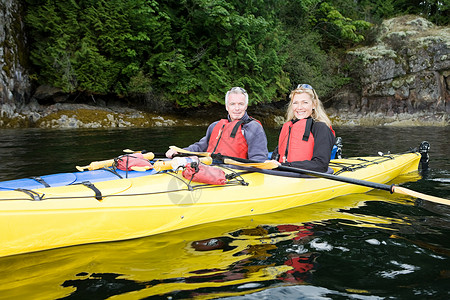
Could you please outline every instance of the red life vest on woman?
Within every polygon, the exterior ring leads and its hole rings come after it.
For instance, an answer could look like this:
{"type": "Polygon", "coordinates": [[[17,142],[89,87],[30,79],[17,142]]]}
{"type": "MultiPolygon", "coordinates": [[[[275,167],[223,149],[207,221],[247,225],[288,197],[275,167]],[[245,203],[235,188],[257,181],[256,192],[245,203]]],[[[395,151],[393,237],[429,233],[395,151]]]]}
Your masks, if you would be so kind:
{"type": "Polygon", "coordinates": [[[248,145],[246,140],[242,132],[242,125],[251,121],[255,119],[251,118],[247,121],[237,120],[231,122],[227,119],[221,119],[215,126],[210,136],[208,145],[207,152],[214,153],[219,153],[224,155],[242,158],[248,158],[248,145]]]}
{"type": "MultiPolygon", "coordinates": [[[[311,129],[314,122],[312,118],[309,118],[291,121],[287,122],[284,124],[280,133],[278,145],[278,152],[280,156],[279,162],[289,162],[296,161],[311,160],[313,156],[314,146],[314,137],[311,133],[311,129]]],[[[334,135],[334,131],[330,128],[334,135]]]]}

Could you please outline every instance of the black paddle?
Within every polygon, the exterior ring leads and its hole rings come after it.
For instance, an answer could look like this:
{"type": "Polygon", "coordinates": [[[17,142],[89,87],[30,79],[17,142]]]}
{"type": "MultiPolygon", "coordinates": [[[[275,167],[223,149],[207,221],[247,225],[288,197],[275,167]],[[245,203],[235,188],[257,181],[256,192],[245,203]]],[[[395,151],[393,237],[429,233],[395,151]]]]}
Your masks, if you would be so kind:
{"type": "Polygon", "coordinates": [[[180,153],[187,153],[192,155],[205,156],[209,156],[215,159],[225,159],[224,162],[230,164],[245,166],[248,164],[252,164],[247,166],[264,169],[268,169],[269,164],[278,170],[286,171],[308,175],[316,177],[323,178],[367,187],[377,189],[388,191],[391,193],[397,193],[419,198],[433,202],[446,205],[450,205],[450,200],[420,193],[406,188],[394,185],[395,184],[389,185],[383,184],[357,179],[334,175],[303,169],[279,165],[275,162],[271,161],[267,161],[262,163],[245,159],[221,155],[222,154],[213,154],[206,152],[191,152],[175,146],[170,146],[170,148],[180,153]]]}

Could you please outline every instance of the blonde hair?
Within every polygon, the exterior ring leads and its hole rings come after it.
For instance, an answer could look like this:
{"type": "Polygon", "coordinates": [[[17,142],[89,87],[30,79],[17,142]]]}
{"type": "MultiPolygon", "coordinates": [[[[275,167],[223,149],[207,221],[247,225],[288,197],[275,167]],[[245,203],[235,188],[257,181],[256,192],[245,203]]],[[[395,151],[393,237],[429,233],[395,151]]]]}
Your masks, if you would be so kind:
{"type": "Polygon", "coordinates": [[[286,116],[286,122],[292,120],[294,117],[294,113],[292,109],[292,104],[294,96],[297,94],[305,93],[309,95],[311,98],[315,107],[312,112],[311,116],[314,121],[323,122],[330,126],[332,125],[331,122],[326,113],[322,103],[318,97],[314,89],[302,87],[300,84],[297,88],[292,91],[289,96],[290,102],[287,109],[286,116]]]}

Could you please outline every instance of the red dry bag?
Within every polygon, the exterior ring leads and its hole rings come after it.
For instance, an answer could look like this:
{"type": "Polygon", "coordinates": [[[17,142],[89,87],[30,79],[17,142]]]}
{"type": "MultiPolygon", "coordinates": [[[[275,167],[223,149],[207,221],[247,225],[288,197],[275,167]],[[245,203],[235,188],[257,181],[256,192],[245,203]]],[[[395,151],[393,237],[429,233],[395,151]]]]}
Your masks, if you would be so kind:
{"type": "Polygon", "coordinates": [[[143,154],[139,153],[134,153],[132,154],[122,155],[116,159],[116,167],[121,170],[128,171],[132,170],[132,167],[142,167],[148,169],[154,168],[148,160],[144,158],[143,154]]]}
{"type": "Polygon", "coordinates": [[[192,163],[186,164],[185,168],[182,173],[183,177],[191,181],[209,184],[218,185],[225,185],[226,181],[225,172],[221,169],[217,167],[202,164],[198,164],[194,162],[192,163]]]}

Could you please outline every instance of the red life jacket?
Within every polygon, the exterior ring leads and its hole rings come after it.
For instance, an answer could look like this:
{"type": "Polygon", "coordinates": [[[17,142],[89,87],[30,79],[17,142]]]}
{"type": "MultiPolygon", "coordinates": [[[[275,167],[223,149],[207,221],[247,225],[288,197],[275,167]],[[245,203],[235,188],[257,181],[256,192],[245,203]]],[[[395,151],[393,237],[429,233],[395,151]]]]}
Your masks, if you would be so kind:
{"type": "Polygon", "coordinates": [[[248,158],[248,145],[246,140],[242,132],[242,125],[254,120],[256,120],[250,117],[248,121],[236,120],[231,122],[227,119],[221,119],[214,127],[210,137],[208,145],[207,152],[214,153],[219,153],[224,155],[242,158],[248,158]]]}
{"type": "MultiPolygon", "coordinates": [[[[314,137],[311,133],[312,126],[314,122],[312,118],[308,118],[286,122],[283,127],[280,133],[278,145],[278,152],[280,156],[279,162],[289,162],[296,161],[311,160],[313,156],[314,144],[314,137]]],[[[334,130],[330,127],[330,128],[334,135],[334,130]]]]}

